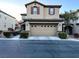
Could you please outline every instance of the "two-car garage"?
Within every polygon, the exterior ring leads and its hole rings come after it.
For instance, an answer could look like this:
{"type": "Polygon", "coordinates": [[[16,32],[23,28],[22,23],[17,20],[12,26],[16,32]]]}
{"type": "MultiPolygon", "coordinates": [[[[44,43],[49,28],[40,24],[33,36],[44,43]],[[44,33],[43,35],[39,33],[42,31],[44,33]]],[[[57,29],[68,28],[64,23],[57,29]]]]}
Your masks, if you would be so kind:
{"type": "Polygon", "coordinates": [[[53,36],[57,34],[57,24],[31,24],[30,30],[31,28],[30,33],[33,37],[34,36],[53,36]]]}

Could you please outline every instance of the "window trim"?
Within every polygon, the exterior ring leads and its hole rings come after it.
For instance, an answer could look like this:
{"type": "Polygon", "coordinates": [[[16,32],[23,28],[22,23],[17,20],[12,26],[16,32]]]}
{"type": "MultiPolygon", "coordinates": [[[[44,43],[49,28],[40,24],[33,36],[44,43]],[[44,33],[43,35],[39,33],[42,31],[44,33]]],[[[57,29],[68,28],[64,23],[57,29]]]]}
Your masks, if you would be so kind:
{"type": "Polygon", "coordinates": [[[37,15],[40,14],[40,8],[36,6],[32,6],[34,7],[31,7],[31,14],[33,14],[37,15]],[[37,12],[35,13],[34,12],[34,8],[37,8],[37,12]]]}
{"type": "Polygon", "coordinates": [[[49,15],[54,15],[55,13],[55,8],[49,8],[49,15]],[[51,14],[51,9],[53,9],[53,12],[51,14]]]}
{"type": "Polygon", "coordinates": [[[33,8],[33,14],[37,14],[38,9],[37,8],[35,5],[33,8]],[[36,12],[35,10],[36,8],[36,12]]]}

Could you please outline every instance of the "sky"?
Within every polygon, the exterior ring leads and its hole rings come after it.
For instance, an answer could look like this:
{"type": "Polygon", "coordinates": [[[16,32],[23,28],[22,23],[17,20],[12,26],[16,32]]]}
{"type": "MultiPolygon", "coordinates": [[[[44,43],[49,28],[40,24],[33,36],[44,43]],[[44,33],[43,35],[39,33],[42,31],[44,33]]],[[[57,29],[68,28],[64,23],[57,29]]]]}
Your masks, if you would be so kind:
{"type": "MultiPolygon", "coordinates": [[[[13,16],[19,21],[21,20],[21,15],[19,14],[26,13],[25,3],[26,4],[34,0],[0,0],[0,10],[1,10],[13,16]]],[[[79,0],[36,0],[44,4],[46,4],[51,5],[49,4],[53,5],[57,5],[55,4],[59,5],[57,4],[62,5],[61,10],[60,8],[60,13],[65,13],[63,12],[71,10],[75,10],[79,9],[79,0]]]]}

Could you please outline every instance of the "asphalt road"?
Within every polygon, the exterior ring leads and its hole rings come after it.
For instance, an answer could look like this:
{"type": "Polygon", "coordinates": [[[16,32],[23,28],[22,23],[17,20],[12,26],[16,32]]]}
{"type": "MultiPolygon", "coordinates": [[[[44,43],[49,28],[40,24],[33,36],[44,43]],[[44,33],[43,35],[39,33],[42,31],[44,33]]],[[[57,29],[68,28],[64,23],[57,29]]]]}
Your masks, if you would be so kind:
{"type": "Polygon", "coordinates": [[[79,42],[69,41],[55,40],[0,40],[0,58],[75,58],[79,57],[79,42]]]}

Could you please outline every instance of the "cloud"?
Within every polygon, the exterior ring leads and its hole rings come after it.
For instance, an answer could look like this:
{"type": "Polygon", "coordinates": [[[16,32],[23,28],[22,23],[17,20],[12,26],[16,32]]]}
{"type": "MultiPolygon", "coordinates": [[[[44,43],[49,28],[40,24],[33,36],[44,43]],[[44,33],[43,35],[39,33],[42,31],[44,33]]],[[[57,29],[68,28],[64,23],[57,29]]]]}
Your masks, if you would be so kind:
{"type": "Polygon", "coordinates": [[[24,13],[26,13],[26,9],[24,5],[25,4],[35,0],[23,0],[21,1],[17,0],[0,0],[0,9],[5,12],[13,16],[18,20],[21,20],[21,15],[19,14],[24,13]],[[23,4],[22,6],[22,1],[23,3],[23,4]],[[19,3],[17,2],[19,1],[19,3]],[[24,2],[25,2],[26,3],[24,3],[24,2]]]}
{"type": "Polygon", "coordinates": [[[8,3],[3,2],[5,3],[0,3],[0,9],[9,14],[13,16],[18,20],[21,20],[21,16],[20,15],[21,13],[25,13],[26,11],[24,10],[26,10],[24,6],[17,5],[8,3]]]}

